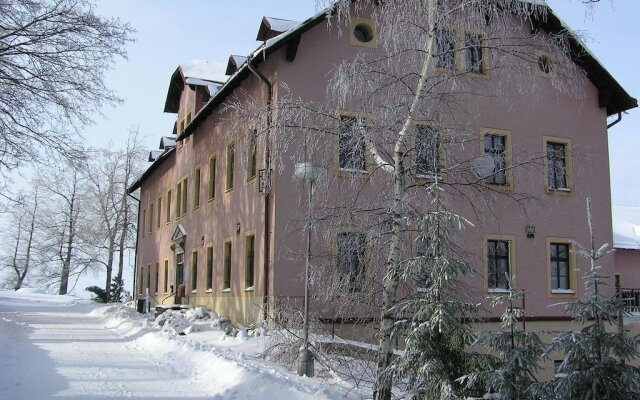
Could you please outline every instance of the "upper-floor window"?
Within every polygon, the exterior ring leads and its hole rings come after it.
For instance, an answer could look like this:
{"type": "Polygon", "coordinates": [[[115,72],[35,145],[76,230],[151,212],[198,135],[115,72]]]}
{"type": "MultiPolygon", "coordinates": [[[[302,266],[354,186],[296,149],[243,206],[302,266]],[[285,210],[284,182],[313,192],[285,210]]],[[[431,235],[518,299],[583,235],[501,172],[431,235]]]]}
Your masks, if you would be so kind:
{"type": "Polygon", "coordinates": [[[195,209],[199,208],[200,204],[200,199],[201,177],[201,172],[200,168],[196,168],[195,172],[194,173],[193,204],[193,208],[195,209]]]}
{"type": "Polygon", "coordinates": [[[366,166],[364,121],[360,118],[349,116],[339,116],[338,139],[338,149],[339,169],[345,171],[366,171],[366,166]]]}
{"type": "Polygon", "coordinates": [[[157,202],[156,229],[159,229],[161,225],[162,217],[162,197],[163,196],[159,197],[157,202]]]}
{"type": "Polygon", "coordinates": [[[172,191],[170,190],[168,190],[166,200],[166,208],[165,206],[166,212],[166,223],[169,223],[171,219],[171,207],[172,195],[172,191]]]}
{"type": "Polygon", "coordinates": [[[415,162],[416,176],[424,178],[432,178],[442,172],[441,150],[440,143],[440,137],[438,129],[428,125],[420,124],[416,124],[415,131],[416,161],[415,162]]]}
{"type": "Polygon", "coordinates": [[[481,74],[485,72],[482,43],[482,35],[470,33],[465,33],[464,38],[464,42],[465,50],[464,54],[465,58],[465,71],[468,72],[477,73],[481,74]]]}
{"type": "Polygon", "coordinates": [[[215,198],[216,174],[216,157],[214,154],[209,160],[209,170],[208,193],[208,200],[211,200],[215,198]]]}
{"type": "Polygon", "coordinates": [[[192,255],[192,270],[191,285],[191,289],[194,293],[197,289],[198,271],[198,252],[193,250],[192,255]]]}
{"type": "Polygon", "coordinates": [[[415,277],[416,283],[416,288],[418,292],[426,292],[431,286],[431,274],[436,255],[432,248],[431,241],[424,236],[419,236],[415,242],[415,251],[418,265],[416,269],[415,277]]]}
{"type": "Polygon", "coordinates": [[[568,160],[567,155],[567,143],[548,141],[546,143],[546,156],[547,188],[557,190],[569,190],[568,160]]]}
{"type": "Polygon", "coordinates": [[[435,32],[435,49],[436,67],[444,69],[454,69],[455,65],[455,55],[454,51],[455,47],[455,35],[453,31],[440,29],[435,32]]]}
{"type": "Polygon", "coordinates": [[[339,232],[337,238],[337,272],[337,283],[339,291],[353,293],[364,291],[365,281],[365,235],[360,232],[339,232]]]}
{"type": "Polygon", "coordinates": [[[228,191],[232,190],[234,186],[234,175],[235,153],[235,143],[232,143],[227,146],[226,155],[226,171],[225,190],[228,191]]]}
{"type": "Polygon", "coordinates": [[[148,224],[147,229],[147,231],[149,235],[152,234],[152,230],[154,218],[154,203],[151,203],[149,207],[149,217],[147,220],[148,224]]]}
{"type": "Polygon", "coordinates": [[[507,185],[507,173],[506,169],[507,155],[507,136],[498,134],[486,133],[484,136],[484,153],[492,156],[494,165],[494,173],[484,178],[485,183],[496,185],[507,185]]]}
{"type": "Polygon", "coordinates": [[[213,247],[207,247],[206,254],[206,279],[205,286],[207,290],[212,290],[213,286],[213,247]]]}
{"type": "Polygon", "coordinates": [[[247,180],[251,179],[256,177],[257,171],[257,131],[255,128],[251,128],[249,134],[247,148],[247,180]]]}
{"type": "Polygon", "coordinates": [[[508,290],[511,271],[511,258],[510,254],[511,250],[511,240],[491,240],[487,240],[487,285],[490,290],[508,290]]]}
{"type": "Polygon", "coordinates": [[[231,240],[224,241],[223,254],[223,290],[230,291],[231,285],[232,258],[232,244],[231,240]]]}
{"type": "Polygon", "coordinates": [[[176,218],[179,218],[187,214],[188,184],[188,178],[185,178],[179,182],[178,182],[176,190],[176,218]]]}

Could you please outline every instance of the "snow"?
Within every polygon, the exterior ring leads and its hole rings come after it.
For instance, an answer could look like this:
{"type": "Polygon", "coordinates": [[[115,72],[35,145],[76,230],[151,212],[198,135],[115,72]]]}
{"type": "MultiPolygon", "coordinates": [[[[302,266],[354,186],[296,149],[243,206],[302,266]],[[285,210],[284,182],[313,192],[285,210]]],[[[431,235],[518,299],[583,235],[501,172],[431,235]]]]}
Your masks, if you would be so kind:
{"type": "Polygon", "coordinates": [[[613,239],[615,248],[626,249],[633,249],[640,250],[640,207],[624,206],[612,206],[613,228],[613,239]]]}
{"type": "Polygon", "coordinates": [[[226,81],[225,70],[225,66],[221,63],[210,63],[205,61],[193,60],[179,65],[185,79],[192,78],[194,83],[197,80],[212,81],[221,83],[226,81]]]}
{"type": "Polygon", "coordinates": [[[271,17],[264,17],[270,29],[277,32],[285,32],[298,26],[300,23],[299,21],[295,21],[277,18],[271,17]]]}
{"type": "Polygon", "coordinates": [[[169,330],[163,331],[151,322],[147,324],[142,315],[122,305],[102,305],[72,296],[52,296],[25,290],[18,292],[0,291],[0,398],[16,400],[57,398],[86,400],[131,398],[175,400],[188,398],[201,399],[316,399],[320,400],[363,398],[344,382],[331,378],[320,379],[300,377],[285,368],[261,360],[266,340],[261,336],[249,337],[246,327],[240,327],[240,337],[225,337],[222,331],[210,328],[211,320],[197,319],[201,317],[218,318],[217,312],[209,309],[194,309],[184,314],[183,321],[191,321],[192,332],[187,336],[180,336],[169,330]]]}

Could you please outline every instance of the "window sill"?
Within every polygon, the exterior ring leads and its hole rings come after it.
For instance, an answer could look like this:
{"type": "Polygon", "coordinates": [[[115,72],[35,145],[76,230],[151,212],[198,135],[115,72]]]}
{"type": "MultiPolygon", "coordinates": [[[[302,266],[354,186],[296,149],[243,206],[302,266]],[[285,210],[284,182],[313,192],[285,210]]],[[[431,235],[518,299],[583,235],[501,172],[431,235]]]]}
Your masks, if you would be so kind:
{"type": "Polygon", "coordinates": [[[417,287],[416,290],[419,293],[427,293],[429,292],[429,288],[421,287],[417,287]]]}
{"type": "Polygon", "coordinates": [[[252,287],[245,288],[244,291],[247,292],[252,292],[256,289],[255,288],[254,286],[250,286],[252,287]]]}
{"type": "Polygon", "coordinates": [[[212,288],[210,288],[206,290],[205,293],[213,293],[213,292],[212,288]]]}
{"type": "Polygon", "coordinates": [[[552,192],[570,192],[573,191],[569,188],[551,188],[549,187],[546,189],[552,192]]]}
{"type": "Polygon", "coordinates": [[[551,292],[553,294],[575,294],[574,290],[568,289],[552,289],[551,292]]]}
{"type": "Polygon", "coordinates": [[[215,201],[215,197],[212,197],[207,200],[208,202],[209,203],[213,203],[215,201]]]}
{"type": "Polygon", "coordinates": [[[359,174],[364,175],[368,174],[368,171],[366,170],[359,169],[343,168],[339,168],[338,171],[341,174],[359,174]]]}
{"type": "Polygon", "coordinates": [[[251,184],[256,182],[257,181],[257,177],[255,174],[254,176],[248,177],[247,176],[246,182],[247,184],[251,184]]]}
{"type": "Polygon", "coordinates": [[[197,289],[196,291],[195,289],[191,291],[192,294],[196,294],[197,293],[197,289]]]}
{"type": "Polygon", "coordinates": [[[497,288],[489,288],[488,291],[489,293],[498,294],[507,294],[511,291],[509,289],[497,288]]]}
{"type": "Polygon", "coordinates": [[[229,293],[231,292],[231,288],[226,288],[221,291],[224,293],[229,293]]]}

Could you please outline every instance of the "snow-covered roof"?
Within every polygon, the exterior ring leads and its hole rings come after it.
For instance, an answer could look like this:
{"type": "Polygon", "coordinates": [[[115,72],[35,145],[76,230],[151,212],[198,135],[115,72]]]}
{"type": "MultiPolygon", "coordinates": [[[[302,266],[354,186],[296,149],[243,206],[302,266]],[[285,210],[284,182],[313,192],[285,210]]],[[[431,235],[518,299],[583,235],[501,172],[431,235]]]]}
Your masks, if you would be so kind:
{"type": "Polygon", "coordinates": [[[640,250],[640,207],[628,206],[613,206],[612,212],[613,224],[613,240],[615,248],[624,249],[631,249],[640,250]]]}
{"type": "Polygon", "coordinates": [[[226,75],[233,75],[239,68],[242,65],[246,62],[247,58],[246,56],[234,55],[230,55],[227,65],[226,72],[225,70],[226,75]]]}
{"type": "Polygon", "coordinates": [[[269,17],[264,16],[262,20],[257,36],[256,40],[264,41],[274,37],[290,30],[294,28],[300,24],[300,21],[295,21],[277,18],[269,17]]]}
{"type": "Polygon", "coordinates": [[[159,158],[164,152],[163,150],[151,150],[149,153],[148,161],[151,162],[152,162],[159,158]]]}
{"type": "Polygon", "coordinates": [[[163,136],[161,139],[159,148],[162,150],[165,150],[171,147],[175,147],[176,141],[175,137],[163,136]]]}
{"type": "Polygon", "coordinates": [[[180,64],[179,67],[185,80],[191,79],[195,82],[209,81],[218,82],[225,82],[226,78],[223,72],[223,66],[219,63],[210,63],[205,61],[193,60],[188,62],[180,64]]]}

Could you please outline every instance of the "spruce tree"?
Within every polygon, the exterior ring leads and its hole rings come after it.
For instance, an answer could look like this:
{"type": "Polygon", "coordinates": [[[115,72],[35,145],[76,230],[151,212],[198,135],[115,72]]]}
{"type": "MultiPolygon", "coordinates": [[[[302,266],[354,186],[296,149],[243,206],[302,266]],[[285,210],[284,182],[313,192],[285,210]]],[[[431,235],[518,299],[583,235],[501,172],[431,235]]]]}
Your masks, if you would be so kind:
{"type": "Polygon", "coordinates": [[[583,327],[578,331],[564,332],[556,336],[547,347],[544,356],[548,359],[552,353],[559,352],[565,356],[557,370],[555,379],[533,387],[539,398],[601,400],[618,400],[638,398],[640,390],[639,368],[628,363],[639,356],[637,337],[627,336],[623,330],[614,329],[620,315],[628,315],[622,299],[615,295],[609,296],[602,292],[603,287],[607,285],[608,277],[600,275],[601,266],[596,264],[600,259],[612,252],[607,243],[596,250],[591,217],[591,201],[587,198],[588,223],[591,242],[589,248],[585,248],[576,243],[576,253],[590,261],[590,267],[584,274],[583,278],[586,291],[585,296],[576,301],[565,304],[566,312],[574,316],[574,322],[583,327]]]}
{"type": "Polygon", "coordinates": [[[514,307],[514,303],[522,300],[525,292],[517,292],[512,288],[514,279],[510,279],[508,293],[492,297],[491,301],[494,307],[506,307],[501,317],[501,330],[480,332],[474,346],[484,347],[493,356],[489,356],[490,369],[474,372],[460,379],[469,387],[483,386],[485,393],[482,398],[487,398],[507,400],[521,400],[533,398],[529,388],[535,381],[534,375],[539,368],[539,363],[545,346],[536,332],[528,332],[519,326],[525,311],[521,308],[514,307]]]}

